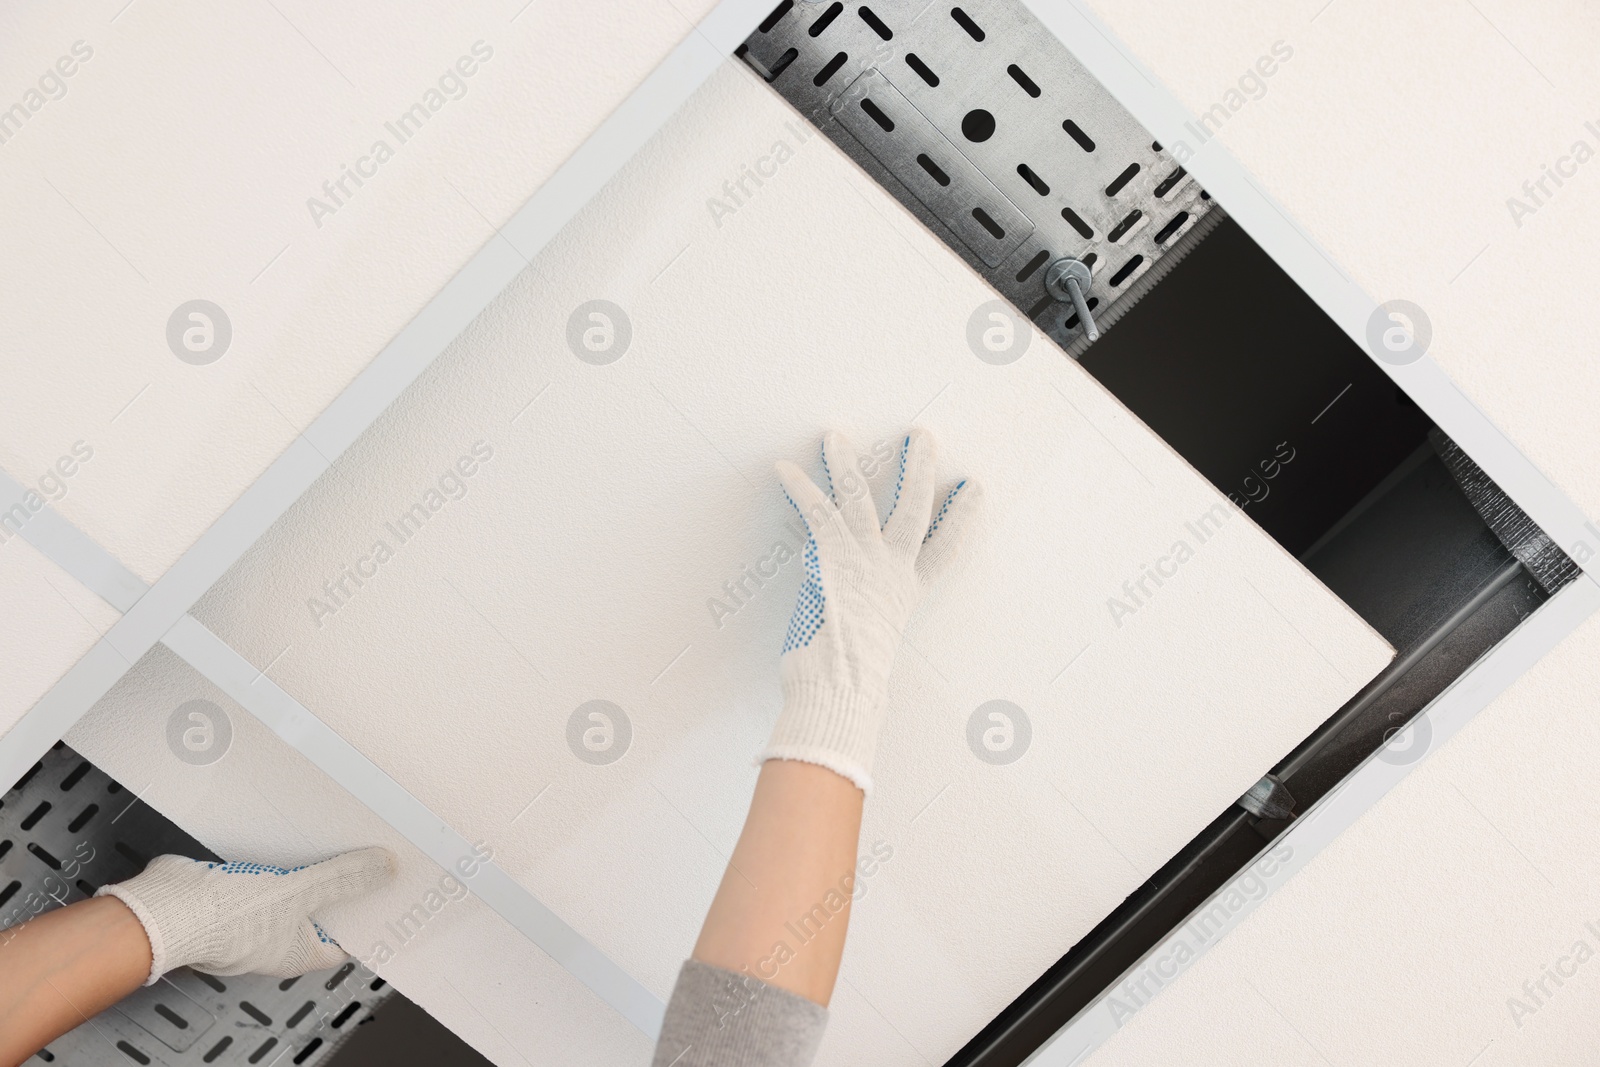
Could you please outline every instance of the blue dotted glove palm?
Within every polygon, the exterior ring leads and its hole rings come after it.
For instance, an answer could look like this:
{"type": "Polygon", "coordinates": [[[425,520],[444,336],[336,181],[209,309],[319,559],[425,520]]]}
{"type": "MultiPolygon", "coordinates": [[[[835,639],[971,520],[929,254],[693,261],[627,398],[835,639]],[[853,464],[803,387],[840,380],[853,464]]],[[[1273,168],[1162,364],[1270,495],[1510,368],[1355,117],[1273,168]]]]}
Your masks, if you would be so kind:
{"type": "Polygon", "coordinates": [[[887,518],[881,524],[855,448],[842,433],[825,434],[821,456],[829,490],[823,491],[793,463],[779,462],[777,470],[785,490],[809,532],[803,556],[805,575],[779,664],[785,704],[762,759],[796,759],[828,767],[870,793],[873,755],[887,705],[889,676],[905,630],[925,585],[934,579],[960,545],[981,495],[976,482],[960,481],[939,496],[935,487],[937,448],[931,434],[915,429],[903,441],[897,482],[887,518]]]}

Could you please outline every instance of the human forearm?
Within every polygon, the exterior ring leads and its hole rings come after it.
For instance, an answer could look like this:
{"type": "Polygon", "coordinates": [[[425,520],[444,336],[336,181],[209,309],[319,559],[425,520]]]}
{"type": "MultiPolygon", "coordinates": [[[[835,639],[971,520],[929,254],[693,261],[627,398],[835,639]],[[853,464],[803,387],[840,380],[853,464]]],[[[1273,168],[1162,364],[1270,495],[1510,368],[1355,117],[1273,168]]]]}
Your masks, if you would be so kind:
{"type": "Polygon", "coordinates": [[[151,968],[151,948],[141,923],[128,908],[115,898],[103,897],[79,902],[47,913],[0,935],[0,1067],[14,1067],[56,1038],[133,992],[144,982],[151,968]]]}
{"type": "Polygon", "coordinates": [[[936,491],[936,445],[927,433],[914,429],[902,442],[900,468],[886,518],[881,518],[855,447],[839,433],[825,434],[821,458],[826,490],[792,464],[778,464],[785,493],[806,524],[805,576],[780,661],[784,706],[762,757],[765,761],[744,828],[694,952],[694,960],[744,974],[826,1006],[831,995],[845,943],[864,796],[870,790],[873,753],[887,707],[889,680],[898,646],[921,593],[959,544],[978,497],[977,487],[961,480],[941,494],[936,491]]]}
{"type": "Polygon", "coordinates": [[[198,861],[171,855],[157,857],[136,877],[103,887],[95,898],[55,910],[0,935],[0,1067],[11,1067],[169,969],[190,965],[212,974],[268,973],[282,978],[333,965],[346,957],[310,916],[312,911],[379,886],[391,876],[393,859],[383,848],[353,851],[315,865],[290,869],[249,862],[227,863],[198,861]]]}
{"type": "Polygon", "coordinates": [[[760,760],[764,761],[746,821],[690,960],[679,973],[655,1053],[654,1067],[803,1067],[814,1060],[827,1026],[826,1008],[838,977],[854,893],[863,802],[872,785],[872,766],[895,655],[921,592],[955,552],[980,496],[975,485],[959,481],[940,496],[935,489],[935,446],[926,434],[915,430],[902,441],[901,463],[886,517],[880,518],[855,448],[841,434],[826,434],[821,461],[826,490],[792,464],[778,465],[785,492],[807,527],[802,587],[779,662],[784,705],[760,760]]]}
{"type": "Polygon", "coordinates": [[[864,793],[841,775],[815,764],[772,759],[763,764],[746,823],[694,949],[694,960],[748,975],[826,1006],[830,1000],[843,952],[856,865],[864,793]]]}

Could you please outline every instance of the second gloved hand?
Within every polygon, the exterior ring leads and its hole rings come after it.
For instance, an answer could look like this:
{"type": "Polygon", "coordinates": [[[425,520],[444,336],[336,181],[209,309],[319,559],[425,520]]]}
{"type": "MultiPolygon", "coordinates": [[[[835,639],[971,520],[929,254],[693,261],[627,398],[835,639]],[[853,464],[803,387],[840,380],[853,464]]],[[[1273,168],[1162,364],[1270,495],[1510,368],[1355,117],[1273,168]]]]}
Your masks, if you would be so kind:
{"type": "Polygon", "coordinates": [[[831,432],[824,436],[822,461],[830,488],[826,493],[792,463],[778,463],[779,480],[807,526],[803,582],[780,662],[784,706],[762,759],[802,760],[830,768],[870,793],[873,755],[887,705],[889,678],[904,632],[925,585],[933,579],[960,544],[980,496],[976,483],[961,480],[942,494],[935,492],[936,445],[930,434],[915,429],[904,439],[894,498],[882,524],[853,446],[842,434],[831,432]]]}
{"type": "Polygon", "coordinates": [[[211,863],[173,855],[158,856],[135,878],[101,888],[97,894],[115,896],[133,911],[144,927],[151,946],[152,966],[147,984],[153,984],[165,971],[187,965],[216,976],[258,973],[285,978],[336,965],[347,956],[310,915],[334,902],[378,888],[392,877],[394,859],[386,849],[370,848],[350,852],[310,866],[290,869],[248,862],[211,863]]]}

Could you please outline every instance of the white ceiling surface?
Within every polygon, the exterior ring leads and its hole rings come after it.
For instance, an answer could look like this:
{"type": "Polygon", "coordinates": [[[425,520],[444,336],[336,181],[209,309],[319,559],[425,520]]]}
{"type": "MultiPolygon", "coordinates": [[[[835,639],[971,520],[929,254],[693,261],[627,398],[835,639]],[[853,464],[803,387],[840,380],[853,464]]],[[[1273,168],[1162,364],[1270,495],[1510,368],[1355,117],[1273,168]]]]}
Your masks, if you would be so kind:
{"type": "Polygon", "coordinates": [[[17,534],[0,544],[0,735],[11,728],[98,639],[120,615],[17,534]]]}
{"type": "MultiPolygon", "coordinates": [[[[467,837],[492,840],[503,867],[617,962],[664,998],[693,940],[743,818],[755,774],[750,764],[778,712],[777,657],[800,575],[791,562],[718,626],[707,601],[771,554],[791,515],[770,469],[778,457],[811,458],[827,425],[892,449],[913,421],[940,437],[946,474],[979,476],[988,488],[985,519],[964,561],[928,599],[902,652],[863,840],[895,850],[859,903],[823,1062],[919,1063],[944,1059],[1390,659],[1388,646],[1254,526],[1235,514],[1204,545],[1185,527],[1223,498],[1041,335],[1009,366],[981,363],[965,340],[970,316],[994,294],[820,135],[800,141],[794,113],[739,64],[731,61],[195,609],[196,615],[467,837]],[[633,325],[631,347],[612,365],[582,363],[566,346],[568,314],[594,297],[621,304],[633,325]],[[989,699],[1013,700],[1032,720],[1031,749],[1008,767],[982,763],[966,745],[967,718],[989,699]],[[594,698],[616,701],[632,721],[631,749],[608,767],[580,762],[565,740],[569,715],[594,698]],[[1119,628],[1107,602],[1181,539],[1195,554],[1119,628]],[[747,165],[769,175],[734,212],[715,219],[707,204],[747,165]],[[459,487],[403,545],[387,526],[434,489],[459,487]],[[333,602],[323,589],[381,540],[394,554],[333,602]],[[494,453],[457,486],[439,479],[480,441],[494,453]],[[316,618],[313,597],[338,609],[316,618]]],[[[463,941],[452,966],[473,968],[475,947],[463,941]]]]}
{"type": "Polygon", "coordinates": [[[1508,1064],[1593,1063],[1594,1021],[1600,1010],[1600,857],[1593,844],[1600,806],[1592,778],[1600,757],[1600,616],[1593,616],[1409,776],[1138,1014],[1090,1061],[1097,1067],[1182,1061],[1199,1065],[1425,1063],[1496,1067],[1508,1064]]]}
{"type": "MultiPolygon", "coordinates": [[[[1600,52],[1600,8],[1580,0],[1205,0],[1164,0],[1135,4],[1086,0],[1117,37],[1197,116],[1222,103],[1220,138],[1278,202],[1377,300],[1407,299],[1423,307],[1435,330],[1430,354],[1509,437],[1592,518],[1600,517],[1600,438],[1593,410],[1600,391],[1593,296],[1600,278],[1593,251],[1600,243],[1600,84],[1592,59],[1600,52]],[[1239,82],[1279,42],[1293,53],[1269,78],[1239,82]],[[1573,175],[1547,183],[1537,202],[1523,188],[1558,164],[1573,175]],[[1514,219],[1511,197],[1535,209],[1514,219]],[[1587,160],[1579,165],[1573,152],[1581,140],[1587,160]]],[[[1600,552],[1598,530],[1588,548],[1600,552]]]]}
{"type": "Polygon", "coordinates": [[[606,1067],[647,1060],[649,1042],[476,898],[443,880],[444,872],[164,646],[156,646],[69,733],[66,742],[221,856],[285,865],[314,862],[350,848],[379,844],[394,852],[400,866],[394,883],[360,900],[326,910],[318,919],[358,960],[376,960],[385,945],[393,956],[376,969],[403,993],[489,1057],[502,1064],[569,1063],[606,1067]],[[166,723],[177,707],[195,699],[211,701],[226,717],[233,735],[225,756],[210,766],[195,766],[178,759],[166,745],[166,723]],[[419,904],[426,921],[417,922],[419,904]]]}
{"type": "Polygon", "coordinates": [[[711,8],[710,0],[577,0],[319,5],[299,0],[224,5],[101,0],[88,5],[11,4],[0,15],[0,110],[17,103],[36,108],[0,147],[0,246],[0,310],[8,342],[0,350],[0,466],[20,479],[51,465],[79,439],[95,450],[58,510],[148,582],[158,578],[485,242],[711,8]],[[199,297],[221,306],[232,325],[232,343],[220,361],[200,367],[179,360],[166,344],[167,319],[179,305],[199,297]],[[380,141],[394,152],[359,188],[348,178],[336,213],[315,219],[307,203],[380,141]],[[384,126],[419,101],[439,107],[405,143],[384,126]],[[453,67],[480,43],[470,78],[453,67]],[[40,82],[64,56],[70,77],[40,82]]]}

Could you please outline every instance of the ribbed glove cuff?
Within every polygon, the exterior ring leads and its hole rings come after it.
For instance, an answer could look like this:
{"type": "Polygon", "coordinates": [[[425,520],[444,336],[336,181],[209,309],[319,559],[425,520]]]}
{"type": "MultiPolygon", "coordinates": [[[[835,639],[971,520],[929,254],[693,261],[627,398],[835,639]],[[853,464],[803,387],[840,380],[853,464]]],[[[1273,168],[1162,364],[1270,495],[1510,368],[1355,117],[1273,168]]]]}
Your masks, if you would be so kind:
{"type": "Polygon", "coordinates": [[[223,940],[220,929],[208,916],[195,915],[193,875],[154,861],[144,872],[124,882],[99,888],[95,896],[113,896],[123,902],[135,915],[143,926],[150,944],[152,959],[150,974],[144,985],[152,985],[167,971],[208,958],[221,949],[223,940]]]}
{"type": "Polygon", "coordinates": [[[870,796],[872,789],[871,767],[887,696],[787,678],[784,685],[784,705],[767,746],[757,758],[758,763],[773,759],[796,760],[821,765],[845,777],[870,796]]]}

